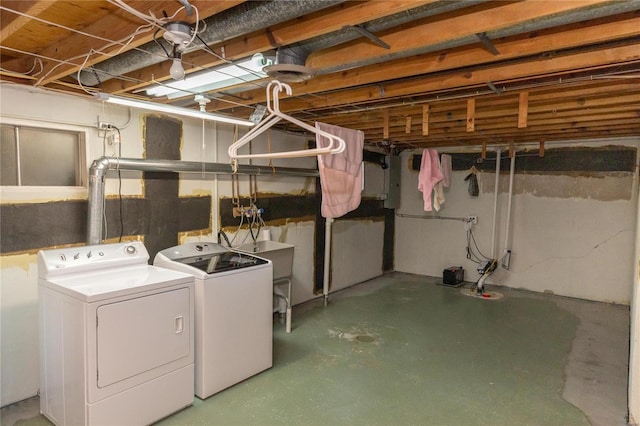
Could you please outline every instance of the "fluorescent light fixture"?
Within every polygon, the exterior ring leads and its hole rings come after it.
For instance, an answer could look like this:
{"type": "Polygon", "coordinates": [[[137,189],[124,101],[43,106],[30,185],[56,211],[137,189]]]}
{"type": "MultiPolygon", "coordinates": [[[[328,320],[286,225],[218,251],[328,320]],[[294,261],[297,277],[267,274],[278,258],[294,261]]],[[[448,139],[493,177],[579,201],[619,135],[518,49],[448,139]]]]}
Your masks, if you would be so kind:
{"type": "Polygon", "coordinates": [[[138,100],[132,99],[100,93],[96,95],[96,99],[119,105],[143,109],[177,115],[208,120],[248,126],[253,126],[255,123],[249,120],[241,119],[185,108],[162,104],[138,100]]]}
{"type": "Polygon", "coordinates": [[[183,80],[171,82],[167,84],[153,86],[145,90],[147,95],[156,97],[167,96],[168,99],[172,99],[223,88],[238,84],[252,81],[267,77],[267,74],[262,71],[263,66],[271,64],[271,60],[264,58],[263,54],[257,53],[250,58],[241,62],[224,66],[208,71],[190,74],[183,80]]]}

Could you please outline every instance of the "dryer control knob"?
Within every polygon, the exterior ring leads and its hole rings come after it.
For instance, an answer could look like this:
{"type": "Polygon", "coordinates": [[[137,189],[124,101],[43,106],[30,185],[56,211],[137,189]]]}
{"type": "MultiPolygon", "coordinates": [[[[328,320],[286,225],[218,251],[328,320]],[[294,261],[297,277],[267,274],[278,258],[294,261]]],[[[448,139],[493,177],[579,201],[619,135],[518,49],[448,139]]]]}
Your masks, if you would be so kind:
{"type": "Polygon", "coordinates": [[[126,247],[125,250],[126,253],[132,255],[136,253],[136,248],[132,245],[130,245],[126,247]]]}

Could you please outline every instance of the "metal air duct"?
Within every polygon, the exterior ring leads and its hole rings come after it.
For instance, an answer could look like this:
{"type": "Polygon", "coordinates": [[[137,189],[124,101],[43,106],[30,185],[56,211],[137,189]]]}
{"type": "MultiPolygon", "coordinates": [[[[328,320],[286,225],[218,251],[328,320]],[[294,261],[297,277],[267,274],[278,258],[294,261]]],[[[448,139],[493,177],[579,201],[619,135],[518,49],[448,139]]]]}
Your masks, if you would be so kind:
{"type": "MultiPolygon", "coordinates": [[[[372,34],[410,22],[427,17],[483,3],[487,0],[473,0],[451,1],[445,0],[432,3],[362,24],[357,27],[346,27],[339,31],[302,42],[279,48],[277,52],[277,58],[281,57],[286,60],[282,65],[276,59],[276,66],[265,67],[265,72],[271,76],[269,69],[274,69],[274,79],[289,69],[293,75],[298,67],[305,66],[307,58],[311,53],[347,42],[363,36],[363,32],[372,34]],[[289,63],[295,64],[295,67],[288,68],[289,63]]],[[[541,19],[535,19],[522,24],[484,33],[488,40],[496,39],[554,27],[560,25],[566,25],[627,12],[640,10],[640,2],[626,1],[628,2],[612,2],[590,6],[571,12],[561,13],[541,19]]],[[[322,75],[359,67],[368,66],[387,61],[477,43],[479,38],[474,34],[410,50],[399,51],[356,62],[348,62],[321,69],[312,69],[313,74],[322,75]]]]}
{"type": "Polygon", "coordinates": [[[265,67],[264,71],[272,78],[285,82],[302,82],[314,76],[317,70],[305,66],[306,60],[311,53],[363,37],[363,32],[372,34],[378,32],[424,18],[485,2],[486,0],[468,0],[458,1],[442,0],[367,22],[357,27],[348,26],[338,31],[301,42],[282,47],[277,50],[275,64],[265,67]]]}
{"type": "MultiPolygon", "coordinates": [[[[232,8],[204,20],[206,30],[198,35],[208,45],[217,43],[293,19],[340,3],[345,0],[274,0],[270,1],[251,1],[242,3],[232,8]]],[[[112,78],[164,61],[168,59],[163,49],[156,42],[149,42],[135,49],[99,63],[88,69],[81,71],[79,81],[86,86],[95,86],[112,78]]],[[[187,48],[185,52],[196,50],[202,47],[195,43],[187,48]]]]}
{"type": "MultiPolygon", "coordinates": [[[[104,212],[104,197],[105,177],[108,170],[125,170],[163,172],[180,172],[226,174],[233,174],[232,165],[223,163],[208,163],[168,160],[139,159],[102,157],[95,160],[90,167],[89,176],[87,232],[87,245],[102,244],[102,220],[104,212]]],[[[260,166],[239,164],[236,174],[261,175],[275,175],[319,177],[317,169],[308,169],[281,167],[273,168],[269,166],[260,166]]]]}

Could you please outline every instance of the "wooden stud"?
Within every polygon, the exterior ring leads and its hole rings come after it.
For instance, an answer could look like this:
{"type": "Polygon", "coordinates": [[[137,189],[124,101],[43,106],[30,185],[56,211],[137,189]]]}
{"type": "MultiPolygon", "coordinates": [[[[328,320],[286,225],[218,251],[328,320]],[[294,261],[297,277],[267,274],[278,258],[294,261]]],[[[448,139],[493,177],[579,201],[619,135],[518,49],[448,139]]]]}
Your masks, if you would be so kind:
{"type": "Polygon", "coordinates": [[[528,118],[528,98],[529,92],[521,92],[519,96],[518,126],[516,127],[521,128],[526,128],[528,124],[527,122],[528,118]]]}
{"type": "Polygon", "coordinates": [[[389,137],[389,111],[390,110],[387,109],[383,110],[383,139],[388,141],[389,137]]]}
{"type": "Polygon", "coordinates": [[[467,132],[474,132],[475,128],[475,99],[468,99],[467,102],[467,132]]]}
{"type": "Polygon", "coordinates": [[[515,148],[514,141],[510,141],[509,144],[509,158],[513,158],[513,157],[515,154],[515,148]]]}
{"type": "Polygon", "coordinates": [[[422,116],[422,135],[424,136],[428,136],[429,132],[429,122],[430,106],[428,105],[423,105],[422,116]]]}
{"type": "Polygon", "coordinates": [[[539,157],[544,157],[545,144],[545,140],[543,139],[541,139],[539,143],[539,157]]]}
{"type": "Polygon", "coordinates": [[[412,120],[411,116],[406,116],[405,119],[406,120],[405,125],[405,132],[406,134],[410,134],[411,132],[411,124],[412,120]]]}
{"type": "Polygon", "coordinates": [[[486,159],[487,147],[487,146],[486,142],[482,142],[482,150],[481,157],[483,160],[486,159]]]}

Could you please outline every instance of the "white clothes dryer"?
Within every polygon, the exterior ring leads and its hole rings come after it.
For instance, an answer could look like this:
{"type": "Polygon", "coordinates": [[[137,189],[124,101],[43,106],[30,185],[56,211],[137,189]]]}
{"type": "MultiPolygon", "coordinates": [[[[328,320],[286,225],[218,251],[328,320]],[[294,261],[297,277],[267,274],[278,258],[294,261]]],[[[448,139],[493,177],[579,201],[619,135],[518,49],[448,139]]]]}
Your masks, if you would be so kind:
{"type": "Polygon", "coordinates": [[[140,241],[40,251],[38,255],[40,334],[40,411],[56,425],[142,425],[154,422],[193,403],[194,375],[194,309],[195,291],[194,276],[148,265],[149,253],[140,241]]]}
{"type": "Polygon", "coordinates": [[[271,261],[229,249],[214,243],[199,242],[186,244],[159,251],[154,260],[154,265],[189,273],[195,277],[196,298],[195,317],[195,395],[202,399],[206,398],[271,367],[273,362],[273,313],[272,308],[273,270],[271,261]]]}

